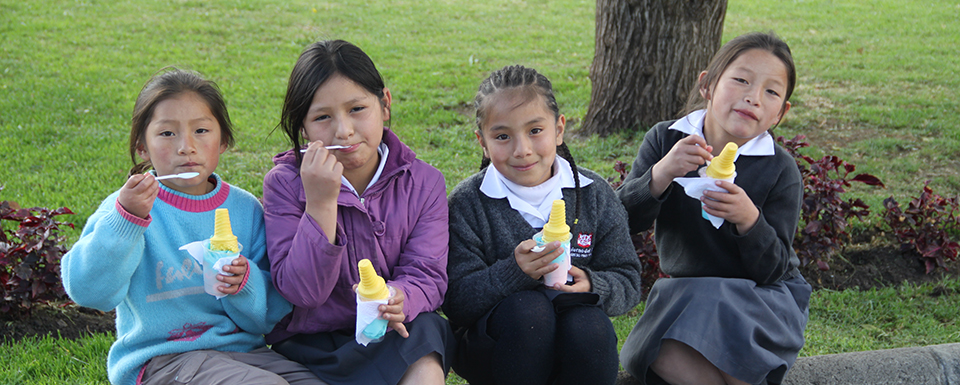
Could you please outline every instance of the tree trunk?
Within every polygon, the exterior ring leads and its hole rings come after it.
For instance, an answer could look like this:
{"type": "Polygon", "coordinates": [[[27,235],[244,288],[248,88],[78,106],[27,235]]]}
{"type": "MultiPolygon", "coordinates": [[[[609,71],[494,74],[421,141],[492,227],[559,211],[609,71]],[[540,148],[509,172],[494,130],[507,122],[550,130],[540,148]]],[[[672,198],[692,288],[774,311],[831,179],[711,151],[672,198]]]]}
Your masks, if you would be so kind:
{"type": "Polygon", "coordinates": [[[719,49],[727,0],[597,0],[595,55],[590,71],[592,86],[591,101],[581,129],[581,133],[606,135],[620,131],[647,128],[661,121],[677,118],[682,111],[689,91],[695,86],[698,73],[705,69],[714,53],[719,49]]]}

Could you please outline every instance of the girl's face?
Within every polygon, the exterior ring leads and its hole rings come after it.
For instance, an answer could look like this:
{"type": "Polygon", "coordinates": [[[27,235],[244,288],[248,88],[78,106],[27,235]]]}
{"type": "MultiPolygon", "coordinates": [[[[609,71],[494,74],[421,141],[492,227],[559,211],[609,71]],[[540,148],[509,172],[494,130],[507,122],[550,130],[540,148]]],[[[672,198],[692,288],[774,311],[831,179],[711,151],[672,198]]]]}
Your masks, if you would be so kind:
{"type": "MultiPolygon", "coordinates": [[[[722,148],[725,143],[733,142],[740,146],[764,132],[778,122],[790,107],[789,102],[784,103],[788,79],[786,67],[782,61],[768,51],[760,49],[751,49],[742,53],[724,70],[712,90],[701,89],[701,94],[707,101],[707,112],[705,120],[704,133],[708,142],[716,148],[722,148]]],[[[706,72],[702,72],[701,77],[706,76],[706,72]]]]}
{"type": "Polygon", "coordinates": [[[389,118],[391,97],[389,90],[384,88],[384,97],[381,99],[346,77],[336,74],[323,83],[316,91],[303,122],[302,134],[307,141],[322,141],[325,146],[336,145],[348,146],[347,148],[331,151],[344,168],[344,175],[350,181],[354,175],[368,177],[374,174],[379,164],[378,147],[382,140],[384,124],[389,118]]]}
{"type": "Polygon", "coordinates": [[[187,172],[199,172],[198,176],[188,179],[168,179],[160,182],[173,190],[192,195],[202,195],[211,191],[215,187],[207,181],[218,165],[219,157],[227,148],[227,144],[221,142],[221,127],[206,102],[195,92],[186,92],[157,103],[144,135],[144,143],[139,146],[138,153],[145,160],[151,161],[158,176],[187,172]]]}
{"type": "Polygon", "coordinates": [[[531,187],[539,185],[551,177],[556,154],[556,147],[562,144],[565,119],[563,115],[555,119],[553,112],[548,109],[541,96],[526,100],[516,94],[503,94],[509,91],[500,91],[488,97],[496,98],[487,107],[487,115],[476,135],[485,155],[490,159],[493,166],[511,182],[524,186],[531,187]]]}

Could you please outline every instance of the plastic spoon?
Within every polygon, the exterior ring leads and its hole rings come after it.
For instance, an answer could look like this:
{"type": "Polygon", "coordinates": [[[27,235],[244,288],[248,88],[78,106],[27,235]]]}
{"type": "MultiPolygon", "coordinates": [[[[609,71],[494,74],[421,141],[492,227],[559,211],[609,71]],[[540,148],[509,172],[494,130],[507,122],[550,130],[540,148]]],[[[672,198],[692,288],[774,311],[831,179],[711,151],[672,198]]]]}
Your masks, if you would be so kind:
{"type": "MultiPolygon", "coordinates": [[[[344,149],[350,147],[348,146],[336,145],[333,145],[329,146],[324,146],[325,149],[331,150],[344,149]]],[[[306,149],[301,149],[300,152],[302,153],[304,153],[308,150],[306,149]]]]}
{"type": "Polygon", "coordinates": [[[199,175],[199,173],[197,172],[184,172],[186,173],[173,174],[156,177],[156,180],[162,180],[176,178],[187,179],[195,177],[199,175]]]}

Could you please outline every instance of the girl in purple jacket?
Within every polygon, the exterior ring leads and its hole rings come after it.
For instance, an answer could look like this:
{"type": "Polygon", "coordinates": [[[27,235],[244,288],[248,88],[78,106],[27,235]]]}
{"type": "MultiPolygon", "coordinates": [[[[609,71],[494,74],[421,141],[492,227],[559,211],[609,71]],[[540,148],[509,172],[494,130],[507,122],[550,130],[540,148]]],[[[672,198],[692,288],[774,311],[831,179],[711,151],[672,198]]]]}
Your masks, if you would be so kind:
{"type": "Polygon", "coordinates": [[[392,98],[372,60],[358,47],[342,40],[314,42],[300,55],[290,77],[279,127],[288,135],[292,149],[274,156],[275,167],[265,176],[263,194],[268,253],[273,281],[279,292],[295,306],[266,339],[275,351],[310,368],[318,377],[331,384],[443,384],[452,357],[454,337],[448,323],[436,313],[447,289],[448,217],[444,178],[438,170],[422,161],[384,125],[389,119],[392,98]],[[357,343],[354,334],[356,314],[355,286],[359,281],[357,263],[368,258],[395,293],[379,310],[391,329],[382,341],[363,346],[357,343]]]}

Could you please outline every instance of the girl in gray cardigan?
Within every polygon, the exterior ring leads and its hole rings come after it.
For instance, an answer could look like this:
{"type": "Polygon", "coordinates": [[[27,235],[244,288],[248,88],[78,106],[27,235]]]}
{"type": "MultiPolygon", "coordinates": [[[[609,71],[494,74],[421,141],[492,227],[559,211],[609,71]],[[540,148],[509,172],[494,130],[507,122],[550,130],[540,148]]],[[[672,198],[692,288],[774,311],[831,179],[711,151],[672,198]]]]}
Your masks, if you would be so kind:
{"type": "Polygon", "coordinates": [[[476,99],[478,129],[475,133],[485,155],[481,171],[460,183],[449,196],[450,218],[449,286],[442,309],[461,336],[454,370],[472,384],[614,384],[618,368],[615,333],[609,317],[629,312],[640,300],[640,264],[628,234],[625,210],[603,178],[588,170],[578,171],[563,141],[564,116],[559,113],[549,80],[533,69],[513,65],[495,72],[481,84],[476,99]],[[533,236],[546,223],[553,199],[564,199],[572,237],[568,253],[572,263],[567,284],[545,287],[541,277],[559,266],[550,262],[562,252],[559,242],[548,243],[543,251],[534,252],[533,236]]]}

